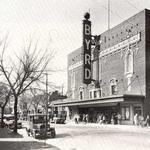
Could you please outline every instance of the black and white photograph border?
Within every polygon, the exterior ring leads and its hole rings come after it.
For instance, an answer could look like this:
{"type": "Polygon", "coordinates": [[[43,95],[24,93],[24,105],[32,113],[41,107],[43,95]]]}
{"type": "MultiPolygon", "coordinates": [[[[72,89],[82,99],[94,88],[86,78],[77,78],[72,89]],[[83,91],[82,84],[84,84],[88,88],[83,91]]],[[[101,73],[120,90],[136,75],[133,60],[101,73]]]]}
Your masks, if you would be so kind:
{"type": "Polygon", "coordinates": [[[0,0],[0,150],[64,150],[150,150],[150,61],[150,1],[144,0],[44,0],[0,0]]]}

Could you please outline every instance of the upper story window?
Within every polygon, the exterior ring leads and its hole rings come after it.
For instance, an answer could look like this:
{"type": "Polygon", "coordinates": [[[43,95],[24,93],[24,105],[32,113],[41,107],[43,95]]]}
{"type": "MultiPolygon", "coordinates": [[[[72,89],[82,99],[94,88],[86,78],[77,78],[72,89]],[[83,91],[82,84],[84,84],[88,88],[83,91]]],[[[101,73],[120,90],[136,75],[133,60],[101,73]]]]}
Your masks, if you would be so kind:
{"type": "Polygon", "coordinates": [[[84,88],[85,87],[81,86],[79,88],[79,98],[80,100],[84,99],[84,88]]]}
{"type": "Polygon", "coordinates": [[[102,90],[100,88],[97,92],[97,94],[98,98],[102,97],[102,90]]]}
{"type": "Polygon", "coordinates": [[[89,93],[89,97],[91,100],[92,96],[92,91],[90,91],[89,93]]]}
{"type": "Polygon", "coordinates": [[[117,84],[118,80],[115,79],[117,78],[114,78],[110,80],[110,91],[111,95],[117,95],[118,93],[117,84]]]}
{"type": "Polygon", "coordinates": [[[83,93],[84,95],[83,90],[82,90],[80,91],[79,92],[79,99],[82,100],[83,100],[83,93]]]}
{"type": "Polygon", "coordinates": [[[97,98],[97,91],[93,91],[94,95],[94,96],[92,97],[97,98]]]}
{"type": "Polygon", "coordinates": [[[113,95],[117,95],[117,86],[115,85],[111,85],[111,94],[113,95]]]}
{"type": "Polygon", "coordinates": [[[102,95],[102,90],[100,89],[91,89],[93,90],[89,91],[89,97],[90,99],[95,98],[100,98],[102,95]]]}

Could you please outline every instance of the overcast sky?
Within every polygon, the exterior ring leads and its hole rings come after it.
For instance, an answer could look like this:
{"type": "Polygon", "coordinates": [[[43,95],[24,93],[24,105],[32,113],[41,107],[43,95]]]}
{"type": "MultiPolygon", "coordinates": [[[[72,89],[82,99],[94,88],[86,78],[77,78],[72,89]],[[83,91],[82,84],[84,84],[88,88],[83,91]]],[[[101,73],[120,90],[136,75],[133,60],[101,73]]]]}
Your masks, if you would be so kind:
{"type": "MultiPolygon", "coordinates": [[[[90,10],[91,15],[92,27],[92,34],[100,34],[107,30],[107,0],[0,0],[0,36],[8,32],[9,32],[9,39],[10,43],[11,51],[19,51],[20,47],[24,45],[26,40],[28,40],[31,38],[38,39],[42,44],[47,46],[51,49],[56,51],[55,57],[53,60],[53,66],[58,67],[56,68],[65,70],[49,77],[49,80],[52,81],[58,85],[62,85],[66,86],[67,80],[67,55],[74,50],[78,48],[82,45],[82,21],[84,13],[90,10]]],[[[111,11],[110,22],[110,26],[112,27],[118,24],[132,16],[145,8],[150,9],[150,0],[110,0],[110,7],[111,11]]]]}

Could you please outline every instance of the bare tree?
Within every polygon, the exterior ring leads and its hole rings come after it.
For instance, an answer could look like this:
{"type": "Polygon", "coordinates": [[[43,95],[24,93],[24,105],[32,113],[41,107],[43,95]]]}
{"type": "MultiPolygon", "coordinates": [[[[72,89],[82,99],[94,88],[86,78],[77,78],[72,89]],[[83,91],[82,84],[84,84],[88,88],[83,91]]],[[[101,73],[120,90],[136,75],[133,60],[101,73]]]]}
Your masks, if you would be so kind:
{"type": "Polygon", "coordinates": [[[11,92],[8,88],[4,83],[0,82],[0,101],[1,115],[1,127],[3,128],[4,127],[4,123],[3,118],[4,120],[4,114],[5,108],[8,102],[11,95],[11,92]]]}
{"type": "Polygon", "coordinates": [[[39,81],[43,78],[43,73],[46,69],[46,68],[50,61],[53,57],[53,52],[52,52],[48,54],[48,50],[46,48],[45,50],[41,49],[38,48],[38,43],[37,41],[34,45],[33,41],[30,42],[27,47],[23,48],[22,54],[21,56],[17,56],[16,54],[16,59],[12,58],[12,62],[10,62],[7,66],[5,62],[6,58],[5,57],[4,58],[7,45],[7,40],[4,40],[3,44],[1,44],[2,48],[2,52],[0,58],[0,71],[4,76],[8,85],[10,86],[11,91],[14,98],[14,107],[15,125],[14,132],[17,133],[17,111],[18,99],[20,95],[37,83],[38,85],[39,81]]]}
{"type": "Polygon", "coordinates": [[[43,107],[44,108],[43,106],[45,106],[45,100],[46,102],[44,91],[40,89],[30,89],[31,94],[32,94],[28,100],[27,112],[28,112],[32,109],[30,108],[33,108],[35,113],[38,113],[38,109],[39,107],[43,107]]]}

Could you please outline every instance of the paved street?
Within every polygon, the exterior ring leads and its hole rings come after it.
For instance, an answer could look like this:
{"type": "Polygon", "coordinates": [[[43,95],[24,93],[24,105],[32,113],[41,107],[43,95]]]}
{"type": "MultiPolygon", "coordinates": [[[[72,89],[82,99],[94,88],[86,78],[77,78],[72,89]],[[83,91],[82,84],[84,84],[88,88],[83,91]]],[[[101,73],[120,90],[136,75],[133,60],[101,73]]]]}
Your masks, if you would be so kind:
{"type": "MultiPolygon", "coordinates": [[[[23,129],[19,130],[20,137],[16,138],[0,138],[0,147],[2,147],[1,144],[3,144],[3,147],[7,147],[9,142],[9,145],[11,141],[13,145],[16,141],[19,145],[17,145],[15,150],[32,150],[36,149],[43,150],[48,150],[46,149],[53,150],[149,150],[150,146],[150,128],[145,128],[130,126],[109,125],[83,124],[69,124],[65,125],[61,124],[52,124],[52,126],[55,126],[57,134],[56,138],[46,140],[46,144],[47,148],[43,146],[45,146],[45,141],[43,140],[36,140],[31,137],[28,137],[26,133],[25,129],[23,129]]],[[[3,148],[3,150],[8,150],[10,149],[3,148]]],[[[11,150],[13,149],[9,147],[11,150]]]]}
{"type": "Polygon", "coordinates": [[[56,125],[57,137],[54,139],[50,139],[46,142],[56,146],[63,150],[149,150],[150,148],[150,129],[138,127],[130,126],[123,126],[103,125],[85,125],[81,124],[83,125],[56,125]]]}

